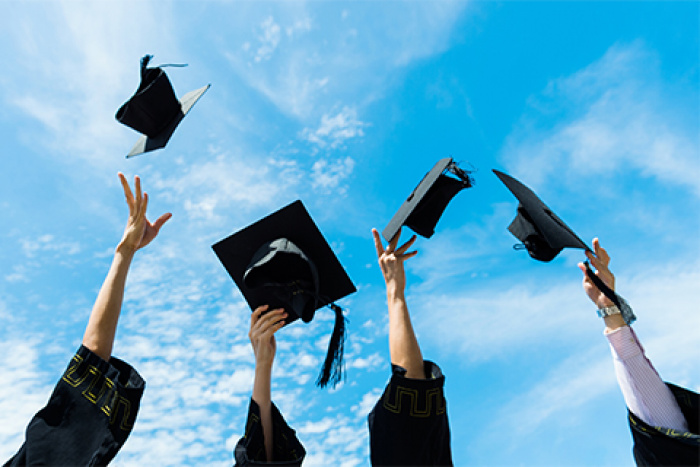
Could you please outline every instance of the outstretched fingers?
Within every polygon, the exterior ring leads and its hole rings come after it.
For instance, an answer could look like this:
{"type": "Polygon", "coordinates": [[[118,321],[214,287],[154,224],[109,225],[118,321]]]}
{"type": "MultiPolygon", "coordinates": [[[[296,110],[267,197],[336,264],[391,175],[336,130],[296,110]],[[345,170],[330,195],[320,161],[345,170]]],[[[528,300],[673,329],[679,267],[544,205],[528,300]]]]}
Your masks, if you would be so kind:
{"type": "Polygon", "coordinates": [[[379,232],[378,233],[377,229],[373,228],[372,231],[375,246],[378,258],[379,257],[381,257],[385,250],[384,249],[379,232]]]}
{"type": "MultiPolygon", "coordinates": [[[[415,241],[417,237],[415,234],[404,244],[395,251],[395,254],[400,255],[404,255],[405,252],[412,246],[415,241]]],[[[405,253],[407,254],[405,255],[409,257],[414,255],[414,254],[418,252],[416,251],[409,253],[405,253]]]]}
{"type": "Polygon", "coordinates": [[[134,204],[134,197],[130,187],[126,178],[123,173],[119,172],[118,175],[123,189],[127,204],[132,211],[134,204]]]}

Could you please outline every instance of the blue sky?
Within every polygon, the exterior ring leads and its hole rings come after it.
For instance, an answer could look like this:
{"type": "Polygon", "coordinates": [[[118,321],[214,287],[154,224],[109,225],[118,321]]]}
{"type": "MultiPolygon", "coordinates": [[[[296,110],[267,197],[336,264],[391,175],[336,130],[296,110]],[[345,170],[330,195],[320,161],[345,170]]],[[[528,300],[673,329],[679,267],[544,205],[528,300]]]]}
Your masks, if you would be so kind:
{"type": "Polygon", "coordinates": [[[131,272],[114,353],[138,368],[148,383],[137,425],[114,465],[231,465],[232,449],[242,432],[254,371],[246,305],[209,247],[218,240],[297,199],[302,199],[359,289],[341,303],[350,319],[346,383],[329,392],[313,386],[332,325],[332,313],[319,313],[311,325],[293,324],[279,333],[273,397],[307,448],[307,465],[368,465],[366,416],[389,377],[386,307],[370,229],[382,229],[414,186],[438,159],[449,156],[475,168],[476,185],[453,199],[431,240],[418,239],[419,256],[409,262],[409,306],[425,357],[438,362],[444,370],[456,465],[633,465],[623,399],[617,387],[602,325],[580,287],[579,250],[567,250],[547,265],[511,248],[516,241],[506,230],[518,203],[490,171],[500,168],[532,187],[587,243],[596,235],[611,253],[620,293],[631,302],[640,321],[634,326],[662,378],[699,391],[697,330],[700,271],[700,131],[699,3],[695,2],[231,2],[219,1],[67,2],[5,2],[0,20],[0,135],[2,139],[0,275],[0,457],[7,458],[20,446],[25,425],[45,400],[79,343],[91,308],[128,214],[116,173],[139,174],[151,198],[150,214],[174,213],[156,241],[138,255],[131,272]],[[164,150],[125,160],[138,134],[114,121],[114,112],[137,88],[139,58],[154,53],[154,63],[188,63],[189,67],[166,69],[178,94],[212,83],[164,150]]]}

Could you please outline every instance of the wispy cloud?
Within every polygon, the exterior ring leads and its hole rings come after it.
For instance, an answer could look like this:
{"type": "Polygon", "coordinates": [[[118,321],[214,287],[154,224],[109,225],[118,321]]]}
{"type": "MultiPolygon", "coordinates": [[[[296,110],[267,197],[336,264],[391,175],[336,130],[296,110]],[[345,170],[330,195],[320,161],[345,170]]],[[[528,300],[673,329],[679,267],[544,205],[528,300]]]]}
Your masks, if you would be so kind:
{"type": "Polygon", "coordinates": [[[236,72],[244,78],[248,85],[262,93],[285,113],[305,119],[327,112],[340,101],[366,103],[373,101],[385,91],[391,75],[415,61],[443,51],[447,46],[455,21],[465,6],[464,2],[410,3],[399,9],[391,4],[353,5],[349,7],[332,6],[323,19],[304,2],[273,4],[251,29],[249,20],[231,26],[241,32],[226,55],[236,72]],[[251,33],[255,35],[255,41],[246,36],[251,33]]]}
{"type": "Polygon", "coordinates": [[[0,342],[0,373],[4,375],[0,382],[0,411],[3,415],[4,421],[0,430],[0,458],[9,459],[20,447],[24,440],[24,433],[27,425],[35,413],[45,405],[58,378],[58,374],[53,381],[49,375],[41,369],[40,360],[41,356],[37,349],[39,342],[35,338],[10,339],[0,342]]]}
{"type": "Polygon", "coordinates": [[[314,163],[312,169],[312,186],[319,192],[325,194],[329,194],[333,193],[342,195],[346,192],[347,188],[341,184],[352,174],[355,163],[352,158],[348,157],[344,159],[333,162],[325,160],[319,160],[314,163]]]}
{"type": "Polygon", "coordinates": [[[257,63],[264,60],[269,60],[276,49],[279,43],[281,35],[281,28],[274,20],[274,18],[270,16],[260,24],[260,33],[258,37],[260,44],[256,51],[254,59],[257,63]]]}
{"type": "Polygon", "coordinates": [[[700,156],[697,140],[698,117],[696,112],[697,90],[661,83],[659,58],[641,42],[612,46],[602,58],[575,74],[551,81],[541,95],[533,96],[530,101],[530,110],[523,118],[518,129],[510,136],[503,150],[504,157],[517,173],[536,184],[546,178],[565,176],[567,181],[574,179],[573,175],[608,181],[621,171],[635,170],[645,177],[657,178],[667,184],[684,186],[696,196],[700,196],[700,156]],[[552,118],[556,119],[550,128],[546,126],[552,118]]]}
{"type": "Polygon", "coordinates": [[[326,114],[322,115],[320,126],[314,130],[307,128],[302,131],[301,137],[321,148],[335,149],[343,145],[345,141],[354,138],[364,136],[363,127],[368,125],[358,120],[356,108],[344,107],[341,111],[334,115],[326,114]]]}
{"type": "Polygon", "coordinates": [[[183,209],[189,220],[197,222],[200,230],[202,221],[208,225],[216,225],[224,219],[230,222],[237,216],[245,215],[263,208],[267,209],[279,202],[299,182],[300,172],[293,160],[280,165],[266,157],[259,157],[257,162],[240,155],[215,151],[211,159],[190,165],[183,164],[167,174],[155,173],[150,182],[159,190],[165,199],[178,203],[183,209]]]}
{"type": "Polygon", "coordinates": [[[168,26],[168,13],[161,7],[156,15],[148,2],[136,5],[106,5],[81,2],[57,2],[40,9],[38,4],[23,4],[25,21],[14,21],[7,16],[3,26],[8,32],[7,36],[13,45],[15,69],[4,77],[2,100],[39,122],[46,129],[46,136],[41,138],[31,137],[53,153],[72,155],[66,164],[71,166],[70,160],[77,159],[82,163],[100,167],[109,166],[109,157],[123,142],[123,130],[113,119],[116,109],[135,89],[138,83],[138,59],[143,53],[142,43],[158,44],[157,50],[173,50],[174,39],[168,26]],[[52,54],[46,54],[47,50],[61,51],[60,61],[52,54]],[[124,24],[130,24],[130,34],[124,34],[120,28],[124,24]],[[124,68],[123,63],[132,63],[134,67],[124,68]],[[158,16],[159,22],[149,21],[158,16]]]}

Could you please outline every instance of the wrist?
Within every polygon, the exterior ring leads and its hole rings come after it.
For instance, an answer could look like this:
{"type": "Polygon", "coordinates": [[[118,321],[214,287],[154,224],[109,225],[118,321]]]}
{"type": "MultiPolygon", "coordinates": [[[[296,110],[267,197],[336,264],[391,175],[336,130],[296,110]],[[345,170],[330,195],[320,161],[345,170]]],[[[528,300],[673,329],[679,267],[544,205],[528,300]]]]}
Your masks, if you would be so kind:
{"type": "Polygon", "coordinates": [[[387,284],[387,298],[389,301],[398,300],[405,300],[405,292],[403,287],[399,287],[393,284],[387,284]]]}
{"type": "Polygon", "coordinates": [[[273,360],[256,360],[255,373],[260,375],[265,376],[271,375],[273,364],[273,360]]]}
{"type": "Polygon", "coordinates": [[[133,257],[138,248],[135,247],[128,244],[123,241],[120,241],[115,250],[115,254],[123,256],[133,257]]]}
{"type": "Polygon", "coordinates": [[[621,311],[616,305],[612,304],[604,306],[599,306],[597,312],[599,317],[604,318],[609,317],[615,315],[620,315],[621,311]]]}

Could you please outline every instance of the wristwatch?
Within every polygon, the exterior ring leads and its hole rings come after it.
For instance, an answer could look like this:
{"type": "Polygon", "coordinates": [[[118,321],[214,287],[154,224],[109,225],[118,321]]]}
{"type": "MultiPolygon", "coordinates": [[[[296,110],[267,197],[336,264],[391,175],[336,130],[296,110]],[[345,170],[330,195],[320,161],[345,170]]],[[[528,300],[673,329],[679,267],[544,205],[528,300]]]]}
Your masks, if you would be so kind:
{"type": "Polygon", "coordinates": [[[597,310],[598,316],[602,318],[613,315],[617,314],[621,314],[621,312],[617,306],[613,304],[612,306],[608,306],[600,308],[597,310]]]}
{"type": "Polygon", "coordinates": [[[598,316],[602,318],[612,315],[617,314],[621,314],[623,319],[627,325],[631,325],[636,319],[634,313],[626,300],[616,293],[615,296],[620,304],[620,308],[615,305],[599,308],[597,311],[598,316]]]}

